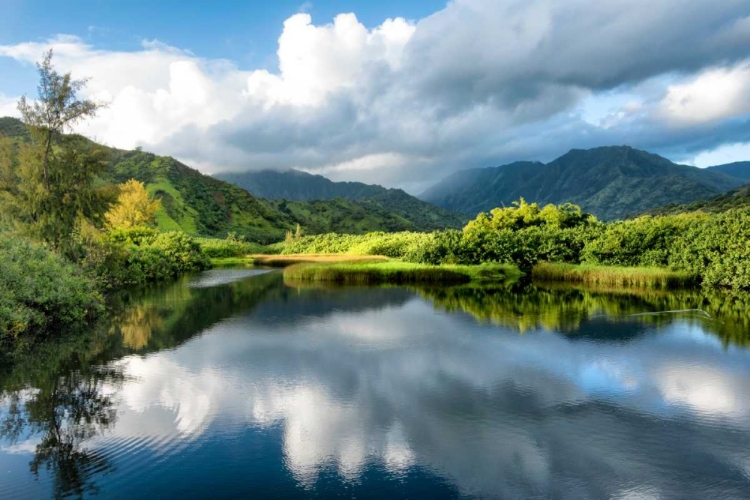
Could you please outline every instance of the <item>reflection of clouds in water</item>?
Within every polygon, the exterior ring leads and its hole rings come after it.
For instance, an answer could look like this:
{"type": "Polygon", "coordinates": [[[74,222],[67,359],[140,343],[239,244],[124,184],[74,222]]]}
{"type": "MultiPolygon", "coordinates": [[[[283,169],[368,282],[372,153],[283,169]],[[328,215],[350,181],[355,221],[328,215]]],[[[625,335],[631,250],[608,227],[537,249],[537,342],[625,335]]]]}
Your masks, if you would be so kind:
{"type": "MultiPolygon", "coordinates": [[[[736,433],[710,424],[716,419],[746,434],[749,429],[750,359],[747,351],[725,351],[695,340],[695,332],[683,335],[684,326],[675,323],[656,337],[652,332],[627,343],[574,342],[560,335],[532,332],[520,336],[494,327],[467,322],[463,316],[437,314],[425,302],[416,299],[402,306],[354,314],[339,311],[275,328],[270,322],[229,321],[173,352],[124,359],[127,373],[140,379],[123,388],[123,406],[136,413],[159,407],[174,412],[173,429],[196,437],[218,417],[222,426],[239,430],[250,424],[262,427],[283,426],[283,449],[289,469],[304,485],[312,485],[322,469],[333,464],[344,478],[355,482],[370,461],[378,461],[395,474],[417,464],[451,478],[463,493],[513,496],[554,495],[566,480],[565,494],[580,493],[580,497],[653,498],[663,491],[680,491],[681,486],[663,472],[664,461],[711,450],[713,460],[745,467],[731,450],[737,444],[736,433]],[[654,428],[654,416],[670,425],[654,428]]],[[[143,419],[140,432],[149,432],[150,419],[143,419]]]]}

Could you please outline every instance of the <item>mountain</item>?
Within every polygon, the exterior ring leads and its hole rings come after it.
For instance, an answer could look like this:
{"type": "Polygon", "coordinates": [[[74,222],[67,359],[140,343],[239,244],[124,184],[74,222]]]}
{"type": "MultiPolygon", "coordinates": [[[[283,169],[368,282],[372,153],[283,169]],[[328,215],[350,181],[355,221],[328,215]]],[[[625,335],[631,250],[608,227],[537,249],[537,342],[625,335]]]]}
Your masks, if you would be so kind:
{"type": "Polygon", "coordinates": [[[471,215],[500,206],[508,205],[521,197],[541,203],[554,203],[571,202],[579,205],[586,211],[606,220],[620,219],[671,203],[687,203],[712,197],[748,182],[718,171],[676,164],[660,156],[625,146],[573,150],[547,164],[536,162],[518,162],[498,167],[466,170],[455,173],[424,192],[420,198],[447,209],[471,215]]]}
{"type": "Polygon", "coordinates": [[[239,186],[256,196],[268,199],[283,199],[295,201],[316,200],[325,200],[337,198],[343,198],[349,200],[359,200],[372,197],[388,190],[384,187],[357,182],[334,182],[323,176],[311,174],[297,170],[292,169],[284,171],[278,171],[268,170],[253,172],[216,173],[215,177],[239,186]]]}
{"type": "Polygon", "coordinates": [[[700,200],[687,204],[670,204],[650,210],[645,214],[652,215],[669,215],[681,213],[697,211],[712,212],[723,212],[732,209],[750,206],[750,184],[748,184],[729,191],[713,198],[706,200],[700,200]]]}
{"type": "MultiPolygon", "coordinates": [[[[254,196],[236,185],[205,175],[170,157],[163,157],[137,149],[129,151],[99,145],[78,135],[83,147],[94,147],[107,150],[110,164],[100,180],[105,183],[122,183],[131,178],[144,182],[148,190],[163,202],[157,214],[157,224],[161,230],[182,230],[190,234],[223,237],[231,231],[255,241],[268,243],[282,240],[287,230],[294,230],[299,223],[306,234],[331,232],[360,233],[375,231],[431,230],[441,226],[425,214],[407,219],[388,208],[388,197],[360,202],[341,199],[315,202],[304,201],[294,202],[271,201],[254,196]]],[[[0,133],[21,141],[28,139],[28,131],[20,121],[14,118],[0,118],[0,133]]],[[[398,193],[390,193],[394,200],[398,202],[398,193]]],[[[427,204],[415,199],[420,204],[427,204]]]]}
{"type": "Polygon", "coordinates": [[[285,171],[268,171],[217,174],[215,177],[242,187],[253,195],[269,199],[297,201],[329,200],[340,199],[347,200],[369,211],[378,213],[385,211],[390,212],[420,228],[427,229],[459,228],[467,222],[468,218],[457,213],[446,210],[412,196],[400,189],[390,189],[377,185],[371,185],[359,182],[334,182],[320,175],[315,175],[293,169],[285,171]]]}
{"type": "Polygon", "coordinates": [[[733,177],[750,181],[750,161],[744,161],[742,162],[738,162],[709,167],[706,170],[714,172],[720,172],[733,177]]]}

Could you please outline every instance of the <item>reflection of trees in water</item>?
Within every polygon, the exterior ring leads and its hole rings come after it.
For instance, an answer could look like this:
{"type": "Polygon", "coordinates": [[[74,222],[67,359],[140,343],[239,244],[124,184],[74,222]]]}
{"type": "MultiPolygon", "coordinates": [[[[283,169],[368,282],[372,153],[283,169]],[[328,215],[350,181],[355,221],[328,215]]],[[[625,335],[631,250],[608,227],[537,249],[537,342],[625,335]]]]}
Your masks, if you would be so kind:
{"type": "Polygon", "coordinates": [[[642,314],[647,312],[682,311],[693,311],[679,314],[680,318],[699,322],[702,328],[720,337],[725,344],[750,345],[750,294],[719,290],[693,290],[671,291],[619,289],[602,289],[563,285],[534,284],[509,289],[505,287],[460,287],[416,288],[418,293],[433,302],[436,306],[449,311],[463,311],[482,321],[487,321],[523,332],[534,329],[572,333],[580,331],[583,323],[599,317],[606,317],[608,321],[658,325],[671,323],[678,315],[670,314],[642,314]]]}
{"type": "Polygon", "coordinates": [[[125,378],[120,370],[108,367],[68,372],[60,376],[54,376],[33,385],[33,389],[21,390],[7,393],[2,396],[3,405],[6,409],[0,429],[0,437],[14,444],[21,440],[38,440],[30,466],[31,471],[35,476],[43,469],[49,472],[53,480],[55,497],[76,496],[97,492],[94,476],[113,470],[105,455],[85,447],[86,441],[103,433],[116,422],[117,391],[125,378]]]}

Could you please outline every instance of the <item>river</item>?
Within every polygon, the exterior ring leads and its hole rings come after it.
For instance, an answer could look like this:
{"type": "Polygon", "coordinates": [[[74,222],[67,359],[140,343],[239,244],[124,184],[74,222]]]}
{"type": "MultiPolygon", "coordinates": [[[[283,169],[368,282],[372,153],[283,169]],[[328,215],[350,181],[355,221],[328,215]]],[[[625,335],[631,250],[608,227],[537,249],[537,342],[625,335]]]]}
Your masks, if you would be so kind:
{"type": "Polygon", "coordinates": [[[750,497],[750,299],[740,294],[723,293],[596,290],[537,284],[436,288],[334,288],[285,283],[280,272],[258,269],[219,269],[192,276],[169,285],[124,293],[112,303],[108,320],[96,329],[38,349],[0,373],[0,498],[98,497],[105,498],[391,498],[732,499],[750,497]]]}

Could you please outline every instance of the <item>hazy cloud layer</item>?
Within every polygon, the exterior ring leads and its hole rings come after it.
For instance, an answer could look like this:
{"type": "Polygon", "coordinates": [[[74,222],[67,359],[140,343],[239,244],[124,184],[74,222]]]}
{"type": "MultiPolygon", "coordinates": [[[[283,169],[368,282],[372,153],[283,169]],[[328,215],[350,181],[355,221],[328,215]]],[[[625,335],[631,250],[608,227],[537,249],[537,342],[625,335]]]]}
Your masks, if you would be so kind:
{"type": "MultiPolygon", "coordinates": [[[[343,179],[358,179],[419,189],[430,179],[460,168],[494,165],[518,159],[550,159],[572,148],[611,144],[634,144],[685,161],[712,157],[707,152],[725,145],[748,142],[750,125],[750,8],[746,0],[693,0],[688,7],[681,0],[547,1],[456,0],[440,11],[416,22],[392,18],[369,30],[352,14],[340,14],[330,24],[315,25],[309,14],[299,13],[285,21],[278,45],[278,71],[242,70],[230,61],[210,60],[151,40],[137,52],[102,51],[73,36],[59,36],[46,42],[0,46],[0,54],[26,63],[38,60],[45,47],[54,46],[60,68],[91,78],[90,93],[112,105],[81,131],[112,145],[129,148],[138,145],[162,154],[171,154],[207,171],[297,167],[343,179]]],[[[0,95],[0,110],[6,111],[8,98],[0,95]]],[[[750,152],[742,145],[724,151],[750,152]]]]}

